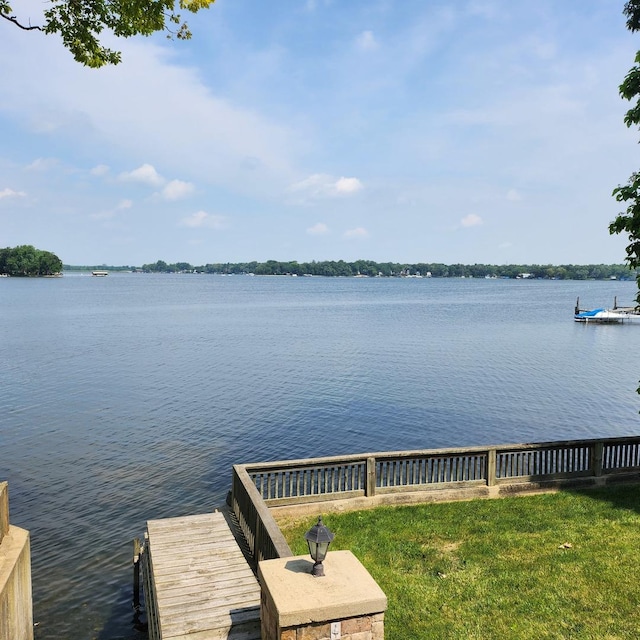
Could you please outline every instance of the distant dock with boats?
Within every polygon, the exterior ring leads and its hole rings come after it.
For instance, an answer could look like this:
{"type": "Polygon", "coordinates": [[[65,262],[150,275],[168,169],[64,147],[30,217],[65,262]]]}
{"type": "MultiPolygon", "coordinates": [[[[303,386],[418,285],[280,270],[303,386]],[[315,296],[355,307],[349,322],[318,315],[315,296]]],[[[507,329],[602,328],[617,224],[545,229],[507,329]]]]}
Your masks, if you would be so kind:
{"type": "Polygon", "coordinates": [[[612,308],[604,308],[604,307],[589,309],[581,309],[579,296],[576,302],[574,313],[574,321],[584,323],[612,324],[635,321],[640,321],[640,306],[618,306],[616,297],[614,297],[614,303],[612,308]]]}

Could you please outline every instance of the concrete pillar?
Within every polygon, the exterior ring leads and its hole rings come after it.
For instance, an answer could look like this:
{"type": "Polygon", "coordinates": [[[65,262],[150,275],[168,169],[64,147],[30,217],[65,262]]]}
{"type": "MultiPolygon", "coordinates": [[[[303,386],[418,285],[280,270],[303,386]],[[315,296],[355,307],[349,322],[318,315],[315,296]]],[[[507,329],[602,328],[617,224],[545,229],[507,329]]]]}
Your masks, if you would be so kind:
{"type": "Polygon", "coordinates": [[[261,561],[258,566],[258,576],[261,586],[261,624],[263,640],[384,640],[384,613],[387,607],[387,597],[368,572],[350,551],[330,551],[323,563],[326,575],[322,577],[311,576],[312,561],[306,556],[301,556],[261,561]]]}
{"type": "Polygon", "coordinates": [[[10,525],[6,534],[0,543],[0,640],[33,640],[33,623],[29,534],[26,530],[10,525]]]}

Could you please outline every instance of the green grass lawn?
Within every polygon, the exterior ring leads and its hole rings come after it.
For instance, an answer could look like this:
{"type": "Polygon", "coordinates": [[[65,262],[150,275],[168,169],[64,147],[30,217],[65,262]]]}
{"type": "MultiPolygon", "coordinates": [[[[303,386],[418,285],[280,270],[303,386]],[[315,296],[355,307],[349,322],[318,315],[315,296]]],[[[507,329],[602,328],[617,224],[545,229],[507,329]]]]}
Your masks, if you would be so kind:
{"type": "MultiPolygon", "coordinates": [[[[607,640],[640,638],[640,486],[627,485],[593,490],[501,499],[386,508],[323,516],[323,521],[337,535],[330,549],[349,549],[358,557],[387,595],[389,604],[385,619],[386,638],[390,640],[451,639],[556,639],[567,638],[607,640]]],[[[295,555],[308,553],[303,533],[315,523],[315,517],[279,523],[295,555]]]]}

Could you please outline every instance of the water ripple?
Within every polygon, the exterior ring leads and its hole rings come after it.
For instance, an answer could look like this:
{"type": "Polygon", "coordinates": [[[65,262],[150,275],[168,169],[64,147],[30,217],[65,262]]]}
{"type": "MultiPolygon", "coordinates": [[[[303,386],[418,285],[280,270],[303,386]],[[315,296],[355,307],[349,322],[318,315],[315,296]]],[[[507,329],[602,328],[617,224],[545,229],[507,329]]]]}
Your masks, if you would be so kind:
{"type": "Polygon", "coordinates": [[[9,279],[0,283],[0,342],[1,478],[9,479],[12,521],[31,530],[36,631],[38,639],[98,638],[107,640],[139,638],[131,623],[131,539],[142,532],[147,519],[210,511],[225,499],[233,463],[358,452],[623,435],[639,432],[636,355],[640,347],[640,327],[585,327],[571,322],[572,303],[579,294],[586,305],[600,306],[613,299],[632,301],[634,283],[248,278],[118,275],[103,279],[73,277],[44,281],[9,279]]]}

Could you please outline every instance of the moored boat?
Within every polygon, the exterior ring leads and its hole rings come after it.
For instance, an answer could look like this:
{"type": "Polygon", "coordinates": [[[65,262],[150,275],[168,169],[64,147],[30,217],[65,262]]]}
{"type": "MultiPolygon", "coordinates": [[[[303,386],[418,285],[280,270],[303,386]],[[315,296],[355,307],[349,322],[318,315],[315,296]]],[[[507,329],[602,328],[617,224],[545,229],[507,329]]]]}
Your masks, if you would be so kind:
{"type": "Polygon", "coordinates": [[[619,323],[632,320],[640,320],[640,311],[638,307],[618,307],[617,302],[617,298],[614,298],[614,306],[610,309],[605,308],[585,309],[580,309],[578,297],[576,304],[574,315],[574,320],[577,322],[590,323],[619,323]]]}

